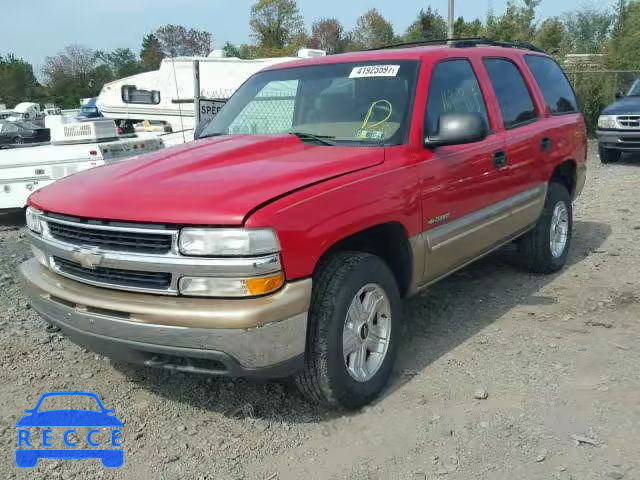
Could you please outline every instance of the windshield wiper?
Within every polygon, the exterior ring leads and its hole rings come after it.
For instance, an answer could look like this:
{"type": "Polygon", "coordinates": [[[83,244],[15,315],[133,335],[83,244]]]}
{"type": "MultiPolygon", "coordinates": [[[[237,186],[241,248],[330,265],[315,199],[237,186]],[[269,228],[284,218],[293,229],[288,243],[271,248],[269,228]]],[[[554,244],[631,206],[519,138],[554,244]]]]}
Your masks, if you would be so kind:
{"type": "Polygon", "coordinates": [[[216,132],[212,132],[214,133],[211,133],[199,136],[198,139],[201,139],[213,137],[227,135],[224,133],[216,132]]]}
{"type": "Polygon", "coordinates": [[[305,132],[300,132],[292,131],[288,133],[296,136],[302,140],[302,141],[307,140],[311,140],[316,141],[325,145],[332,146],[338,145],[330,139],[335,139],[335,136],[321,135],[317,135],[305,132]]]}

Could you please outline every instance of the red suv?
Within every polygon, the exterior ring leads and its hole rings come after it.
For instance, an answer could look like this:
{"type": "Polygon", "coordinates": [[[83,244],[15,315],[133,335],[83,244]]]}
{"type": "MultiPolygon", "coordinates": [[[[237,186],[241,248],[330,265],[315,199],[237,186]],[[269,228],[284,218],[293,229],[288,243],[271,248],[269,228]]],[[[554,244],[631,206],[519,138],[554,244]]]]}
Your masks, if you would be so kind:
{"type": "Polygon", "coordinates": [[[49,323],[59,326],[72,340],[112,357],[171,370],[233,376],[293,377],[310,400],[356,409],[376,397],[388,381],[401,338],[402,300],[507,243],[517,241],[524,262],[534,273],[554,273],[565,265],[572,236],[572,203],[585,183],[586,133],[574,92],[556,61],[524,45],[493,44],[483,40],[362,52],[291,62],[260,71],[245,83],[192,143],[71,176],[35,193],[29,200],[28,225],[35,258],[21,265],[32,307],[49,323]]]}

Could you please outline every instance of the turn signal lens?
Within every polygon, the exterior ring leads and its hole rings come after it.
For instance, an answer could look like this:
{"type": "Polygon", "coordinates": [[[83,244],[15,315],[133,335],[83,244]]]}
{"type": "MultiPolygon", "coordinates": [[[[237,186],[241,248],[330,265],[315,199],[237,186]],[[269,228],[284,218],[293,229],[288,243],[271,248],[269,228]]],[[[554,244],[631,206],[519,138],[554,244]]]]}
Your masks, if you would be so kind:
{"type": "Polygon", "coordinates": [[[281,272],[272,276],[249,279],[246,281],[247,289],[250,295],[263,295],[274,291],[280,288],[284,283],[284,274],[281,272]]]}
{"type": "Polygon", "coordinates": [[[245,278],[194,277],[184,277],[179,280],[179,289],[181,294],[187,296],[216,297],[220,298],[241,297],[246,297],[264,295],[276,291],[284,284],[285,278],[283,273],[279,272],[265,277],[245,278]]]}

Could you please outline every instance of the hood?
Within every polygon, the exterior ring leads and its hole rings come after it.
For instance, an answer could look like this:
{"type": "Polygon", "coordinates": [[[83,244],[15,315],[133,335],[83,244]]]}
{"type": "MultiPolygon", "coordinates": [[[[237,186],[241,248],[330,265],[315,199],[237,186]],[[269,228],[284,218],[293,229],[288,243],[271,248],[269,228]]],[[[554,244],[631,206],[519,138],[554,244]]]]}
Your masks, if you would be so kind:
{"type": "Polygon", "coordinates": [[[624,97],[618,101],[606,107],[602,113],[602,115],[640,115],[640,97],[635,96],[633,97],[624,97]]]}
{"type": "Polygon", "coordinates": [[[244,135],[216,137],[162,150],[127,161],[90,170],[67,177],[34,193],[29,200],[30,204],[42,210],[79,217],[116,220],[191,225],[241,225],[246,215],[257,207],[275,198],[304,187],[352,172],[377,165],[384,161],[384,147],[317,146],[305,144],[293,135],[260,136],[244,135]]]}

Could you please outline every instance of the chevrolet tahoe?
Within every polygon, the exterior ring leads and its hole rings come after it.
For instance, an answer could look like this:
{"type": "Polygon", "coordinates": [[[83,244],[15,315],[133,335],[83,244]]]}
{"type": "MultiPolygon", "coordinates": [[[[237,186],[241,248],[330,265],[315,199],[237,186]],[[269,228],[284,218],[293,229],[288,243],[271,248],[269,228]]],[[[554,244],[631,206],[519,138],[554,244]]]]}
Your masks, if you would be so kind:
{"type": "Polygon", "coordinates": [[[587,149],[585,123],[566,75],[552,58],[529,46],[465,41],[442,45],[384,49],[303,60],[271,67],[252,76],[200,132],[198,141],[70,176],[30,196],[27,224],[35,258],[21,265],[24,288],[34,309],[49,323],[58,326],[71,340],[108,356],[153,367],[205,374],[272,378],[291,377],[310,400],[336,407],[357,408],[375,399],[389,379],[401,340],[402,300],[511,241],[516,241],[523,262],[533,273],[557,273],[565,264],[572,240],[572,205],[585,183],[587,149]]]}

